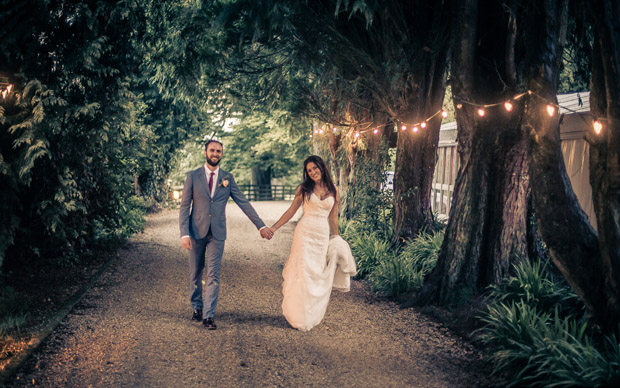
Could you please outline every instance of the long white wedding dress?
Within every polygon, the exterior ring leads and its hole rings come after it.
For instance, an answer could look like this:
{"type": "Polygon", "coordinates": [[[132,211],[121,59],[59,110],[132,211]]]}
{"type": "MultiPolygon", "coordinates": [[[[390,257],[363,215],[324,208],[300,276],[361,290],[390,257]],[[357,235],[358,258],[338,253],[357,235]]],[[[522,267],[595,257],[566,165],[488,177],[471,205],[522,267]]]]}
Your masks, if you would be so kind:
{"type": "Polygon", "coordinates": [[[348,245],[341,237],[329,238],[330,232],[328,217],[336,199],[332,196],[322,200],[314,193],[303,204],[303,215],[295,228],[290,255],[283,270],[283,300],[282,304],[283,314],[291,326],[303,331],[307,331],[321,322],[324,316],[329,300],[332,288],[346,293],[350,288],[350,277],[356,273],[356,266],[348,245]]]}

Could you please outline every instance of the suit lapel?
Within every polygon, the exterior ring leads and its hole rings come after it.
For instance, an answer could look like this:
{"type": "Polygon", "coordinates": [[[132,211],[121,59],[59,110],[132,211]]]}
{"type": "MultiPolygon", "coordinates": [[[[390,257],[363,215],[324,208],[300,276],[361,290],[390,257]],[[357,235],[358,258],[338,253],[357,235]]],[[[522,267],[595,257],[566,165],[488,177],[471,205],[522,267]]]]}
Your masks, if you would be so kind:
{"type": "Polygon", "coordinates": [[[196,170],[197,175],[198,175],[197,179],[201,184],[204,190],[209,198],[211,197],[211,194],[208,186],[208,182],[206,176],[205,168],[203,165],[202,167],[196,170]]]}

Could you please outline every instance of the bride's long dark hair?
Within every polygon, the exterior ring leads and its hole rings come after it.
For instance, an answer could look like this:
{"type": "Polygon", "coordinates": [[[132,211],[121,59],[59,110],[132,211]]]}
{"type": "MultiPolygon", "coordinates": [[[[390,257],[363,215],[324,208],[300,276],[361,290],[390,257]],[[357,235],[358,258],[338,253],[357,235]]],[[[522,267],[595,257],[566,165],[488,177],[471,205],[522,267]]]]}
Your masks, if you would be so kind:
{"type": "Polygon", "coordinates": [[[312,162],[320,169],[321,173],[321,178],[323,183],[327,189],[328,193],[336,197],[336,188],[333,182],[327,166],[321,157],[316,155],[312,155],[307,158],[304,162],[303,175],[303,181],[300,186],[301,193],[303,194],[305,200],[308,200],[313,191],[315,186],[315,182],[311,179],[307,171],[307,165],[312,162]]]}

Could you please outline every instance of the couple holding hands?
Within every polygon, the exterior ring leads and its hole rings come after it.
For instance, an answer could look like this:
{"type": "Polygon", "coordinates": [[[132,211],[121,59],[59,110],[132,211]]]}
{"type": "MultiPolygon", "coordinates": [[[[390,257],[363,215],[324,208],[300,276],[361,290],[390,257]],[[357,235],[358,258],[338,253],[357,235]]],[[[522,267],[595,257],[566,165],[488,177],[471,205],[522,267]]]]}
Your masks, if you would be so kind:
{"type": "Polygon", "coordinates": [[[220,284],[220,269],[226,236],[226,222],[225,209],[230,197],[235,202],[259,230],[263,238],[271,239],[276,231],[290,220],[302,205],[303,214],[295,229],[290,254],[283,270],[282,301],[282,313],[291,326],[302,331],[308,331],[322,321],[333,288],[343,292],[349,291],[350,279],[356,272],[356,266],[348,244],[338,235],[338,209],[339,195],[324,161],[318,156],[310,156],[304,162],[303,181],[297,189],[292,204],[272,227],[267,227],[238,187],[231,174],[220,169],[218,165],[223,155],[223,146],[219,141],[211,140],[205,146],[206,165],[187,173],[182,196],[179,221],[182,246],[189,251],[190,287],[190,300],[193,310],[192,319],[201,322],[209,331],[217,328],[214,319],[220,284]],[[206,276],[204,300],[202,282],[203,272],[206,276]]]}

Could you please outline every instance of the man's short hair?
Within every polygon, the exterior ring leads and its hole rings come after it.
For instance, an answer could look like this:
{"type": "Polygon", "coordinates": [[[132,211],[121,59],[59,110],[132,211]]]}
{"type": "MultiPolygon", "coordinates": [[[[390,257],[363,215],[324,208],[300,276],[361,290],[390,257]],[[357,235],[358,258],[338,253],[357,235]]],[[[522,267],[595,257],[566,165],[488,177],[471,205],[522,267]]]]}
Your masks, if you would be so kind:
{"type": "Polygon", "coordinates": [[[213,143],[217,143],[218,144],[223,148],[223,144],[219,141],[215,139],[210,139],[205,145],[205,150],[207,150],[207,149],[209,145],[209,144],[213,143]]]}

